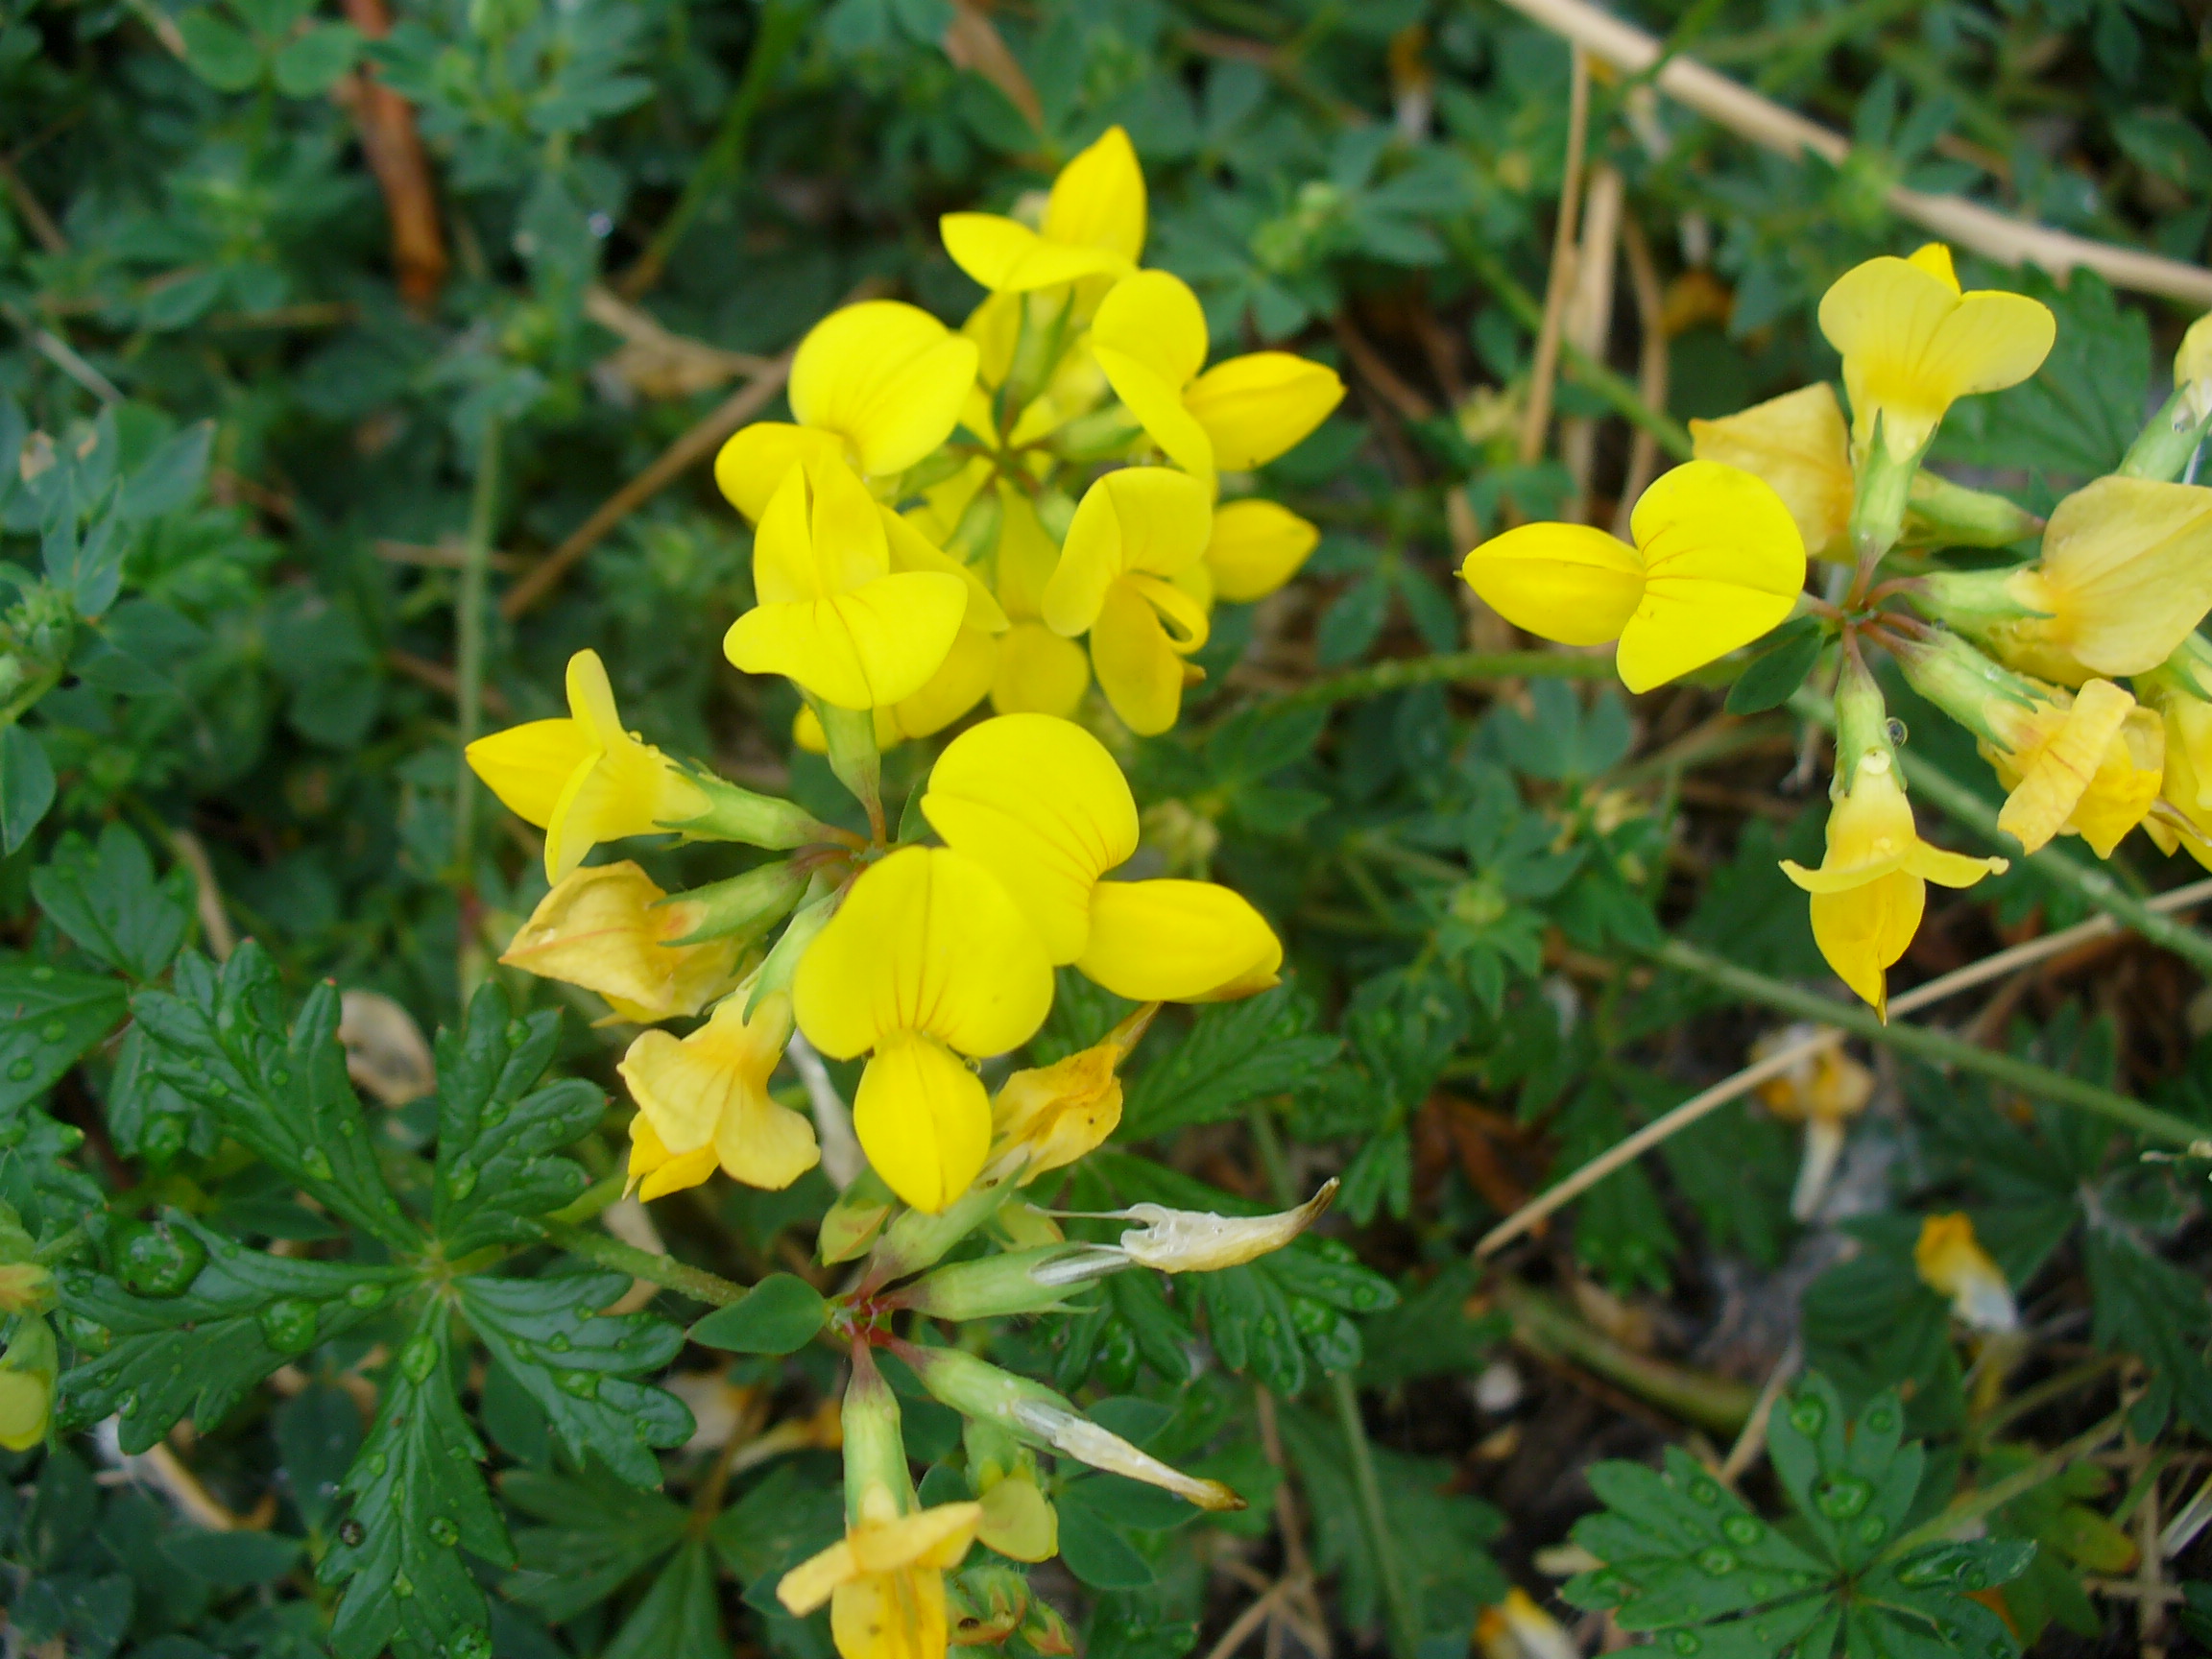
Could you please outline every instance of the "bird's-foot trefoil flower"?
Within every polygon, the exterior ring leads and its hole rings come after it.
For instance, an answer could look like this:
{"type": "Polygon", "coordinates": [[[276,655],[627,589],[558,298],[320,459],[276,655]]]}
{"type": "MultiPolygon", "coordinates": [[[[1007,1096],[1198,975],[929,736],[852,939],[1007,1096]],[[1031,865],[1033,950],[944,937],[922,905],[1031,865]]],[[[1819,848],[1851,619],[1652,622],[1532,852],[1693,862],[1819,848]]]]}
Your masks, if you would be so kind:
{"type": "MultiPolygon", "coordinates": [[[[1759,1099],[1775,1118],[1803,1124],[1804,1138],[1799,1172],[1791,1195],[1791,1214],[1802,1223],[1816,1217],[1844,1146],[1848,1125],[1870,1102],[1874,1089],[1874,1074],[1845,1053],[1839,1042],[1833,1042],[1801,1057],[1786,1070],[1759,1086],[1759,1099]]],[[[1822,1029],[1802,1022],[1756,1042],[1749,1056],[1755,1062],[1814,1038],[1822,1029]]]]}
{"type": "Polygon", "coordinates": [[[2003,858],[1976,858],[1937,849],[1919,839],[1878,688],[1855,651],[1849,651],[1838,698],[1837,765],[1823,862],[1815,871],[1785,859],[1781,868],[1791,881],[1811,896],[1811,926],[1823,957],[1849,987],[1887,1020],[1887,970],[1902,956],[1922,919],[1928,881],[1961,889],[2008,867],[2003,858]]]}
{"type": "Polygon", "coordinates": [[[1810,557],[1848,562],[1853,557],[1848,533],[1854,489],[1848,428],[1833,390],[1826,382],[1817,382],[1728,416],[1689,421],[1695,457],[1736,468],[1766,481],[1789,510],[1810,557]]]}
{"type": "Polygon", "coordinates": [[[1206,371],[1209,336],[1203,312],[1189,285],[1166,272],[1146,271],[1118,283],[1101,303],[1090,328],[1090,351],[1122,403],[1167,458],[1201,481],[1211,498],[1218,471],[1249,469],[1285,453],[1318,427],[1345,395],[1341,378],[1327,366],[1276,350],[1235,357],[1206,371]]]}
{"type": "Polygon", "coordinates": [[[596,992],[606,999],[615,1019],[640,1023],[689,1016],[732,987],[745,941],[738,936],[680,943],[705,924],[708,907],[691,895],[673,901],[633,861],[574,869],[549,891],[499,958],[503,964],[596,992]]]}
{"type": "Polygon", "coordinates": [[[2003,1272],[1980,1243],[1970,1218],[1960,1213],[1925,1216],[1914,1249],[1914,1265],[1921,1282],[1950,1302],[1954,1316],[1973,1330],[1988,1333],[2011,1332],[2018,1328],[2019,1316],[2012,1292],[2003,1272]]]}
{"type": "Polygon", "coordinates": [[[545,831],[544,861],[548,882],[560,882],[601,842],[667,831],[709,811],[709,794],[677,763],[622,728],[604,665],[595,652],[584,649],[570,659],[565,672],[569,717],[534,721],[475,740],[467,749],[468,763],[504,805],[545,831]]]}
{"type": "Polygon", "coordinates": [[[1037,228],[996,213],[958,212],[943,215],[938,228],[948,253],[974,280],[996,294],[1017,294],[1094,277],[1119,278],[1133,274],[1145,240],[1147,209],[1145,183],[1126,130],[1116,124],[1066,164],[1055,179],[1037,228]]]}
{"type": "Polygon", "coordinates": [[[1022,1183],[1071,1164],[1104,1142],[1120,1121],[1124,1092],[1117,1070],[1151,1023],[1160,1004],[1149,1001],[1120,1022],[1099,1042],[1045,1067],[1016,1070],[1002,1084],[993,1100],[994,1164],[1011,1155],[1022,1160],[1022,1183]]]}
{"type": "Polygon", "coordinates": [[[842,460],[866,478],[893,478],[935,450],[952,432],[974,384],[977,359],[976,346],[915,306],[889,301],[870,301],[839,308],[809,331],[793,359],[787,397],[797,423],[757,422],[741,429],[725,444],[715,462],[715,479],[724,495],[750,520],[757,521],[791,469],[803,461],[842,460]]]}
{"type": "Polygon", "coordinates": [[[1252,994],[1273,983],[1281,962],[1281,944],[1263,919],[1239,896],[1214,883],[1174,879],[1121,881],[1101,879],[1137,851],[1139,828],[1134,800],[1117,763],[1097,739],[1076,725],[1041,715],[1011,715],[980,723],[952,740],[932,770],[921,810],[945,841],[989,868],[1028,919],[1051,962],[1070,963],[1114,993],[1141,1001],[1207,1000],[1252,994]]]}
{"type": "Polygon", "coordinates": [[[761,998],[748,1018],[744,994],[726,998],[704,1024],[681,1041],[664,1031],[648,1029],[633,1042],[618,1068],[652,1136],[634,1135],[630,1172],[649,1198],[703,1179],[716,1166],[745,1186],[782,1190],[820,1161],[813,1126],[802,1116],[771,1099],[766,1087],[792,1031],[791,998],[780,990],[761,998]]]}
{"type": "Polygon", "coordinates": [[[754,577],[759,603],[733,623],[725,638],[725,654],[743,672],[783,674],[822,700],[842,709],[862,710],[898,704],[920,690],[942,666],[970,610],[972,593],[961,576],[944,569],[895,569],[886,517],[851,469],[834,459],[792,467],[765,508],[754,543],[754,577]]]}
{"type": "Polygon", "coordinates": [[[950,849],[910,847],[893,854],[862,873],[799,965],[793,988],[798,1025],[817,1050],[837,1060],[871,1054],[853,1103],[854,1131],[872,1166],[902,1199],[919,1210],[938,1213],[962,1193],[983,1167],[993,1132],[989,1095],[965,1058],[1005,1053],[1032,1037],[1050,1006],[1053,985],[1049,962],[1034,929],[985,863],[950,849]]]}
{"type": "Polygon", "coordinates": [[[1758,639],[1788,617],[1805,585],[1804,541],[1789,509],[1768,484],[1737,468],[1695,459],[1664,474],[1640,497],[1631,518],[1633,546],[1591,526],[1560,523],[1527,524],[1483,542],[1466,556],[1460,574],[1480,597],[1507,620],[1545,638],[1582,647],[1619,639],[1618,671],[1628,690],[1644,692],[1758,639]]]}

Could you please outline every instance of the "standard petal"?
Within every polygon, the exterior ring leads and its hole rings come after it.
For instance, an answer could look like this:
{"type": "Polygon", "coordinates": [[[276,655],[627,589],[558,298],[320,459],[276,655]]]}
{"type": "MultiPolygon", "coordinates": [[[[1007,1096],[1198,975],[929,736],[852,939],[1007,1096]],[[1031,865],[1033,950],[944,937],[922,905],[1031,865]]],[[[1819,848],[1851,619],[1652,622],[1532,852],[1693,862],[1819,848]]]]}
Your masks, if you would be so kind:
{"type": "Polygon", "coordinates": [[[1044,238],[1056,244],[1098,250],[1113,256],[1124,266],[1133,265],[1142,252],[1146,235],[1147,202],[1144,180],[1134,148],[1124,129],[1116,124],[1068,162],[1054,180],[1042,225],[1044,238]]]}
{"type": "Polygon", "coordinates": [[[2212,609],[2212,488],[2109,475],[2064,498],[2054,510],[2043,541],[2041,568],[2060,607],[2056,621],[2073,657],[2102,676],[2142,674],[2164,662],[2212,609]]]}
{"type": "Polygon", "coordinates": [[[1644,591],[1644,565],[1635,549],[1593,526],[1538,522],[1517,528],[1481,543],[1466,556],[1459,573],[1482,599],[1508,621],[1542,637],[1572,645],[1594,645],[1616,639],[1636,610],[1644,591]]]}
{"type": "Polygon", "coordinates": [[[1272,978],[1283,959],[1280,942],[1261,914],[1232,890],[1210,882],[1160,879],[1136,882],[1100,882],[1093,895],[1090,942],[1076,965],[1087,976],[1116,994],[1138,1001],[1204,999],[1232,985],[1258,991],[1272,978]]]}
{"type": "Polygon", "coordinates": [[[1634,692],[1648,689],[1749,642],[1786,619],[1802,590],[1806,565],[1803,542],[1794,519],[1773,489],[1753,474],[1717,462],[1694,460],[1667,472],[1645,493],[1633,513],[1632,529],[1647,573],[1644,595],[1622,635],[1619,667],[1623,684],[1634,692]]]}
{"type": "Polygon", "coordinates": [[[2023,295],[1992,290],[1969,292],[1960,298],[1955,310],[1938,326],[1922,358],[1922,372],[1936,384],[1956,388],[1953,397],[1998,391],[2015,385],[2034,374],[2046,358],[2056,339],[2056,318],[2046,305],[2023,295]]]}
{"type": "Polygon", "coordinates": [[[1337,373],[1327,366],[1281,351],[1264,351],[1233,358],[1203,373],[1184,394],[1185,406],[1208,435],[1213,446],[1214,466],[1222,470],[1240,470],[1260,466],[1286,452],[1312,432],[1341,401],[1346,388],[1337,373]]]}
{"type": "Polygon", "coordinates": [[[1090,339],[1094,353],[1102,348],[1146,367],[1178,397],[1203,367],[1210,343],[1204,314],[1193,292],[1180,278],[1162,271],[1144,271],[1117,285],[1100,303],[1092,325],[1090,339]]]}
{"type": "Polygon", "coordinates": [[[1125,861],[1138,848],[1139,827],[1135,801],[1117,762],[1095,736],[1069,721],[1036,713],[1008,715],[982,722],[951,741],[936,763],[921,805],[924,814],[948,844],[991,871],[1034,926],[1054,964],[1075,960],[1088,939],[1091,892],[1100,877],[1125,861]]]}
{"type": "Polygon", "coordinates": [[[944,214],[940,221],[940,233],[948,253],[976,282],[998,294],[1022,293],[1096,275],[1126,271],[1129,263],[1107,250],[1054,243],[1009,217],[976,212],[944,214]]]}
{"type": "Polygon", "coordinates": [[[587,730],[572,717],[529,722],[473,741],[465,752],[469,766],[504,805],[530,824],[542,828],[551,821],[555,808],[576,771],[595,759],[599,752],[587,730]]]}
{"type": "Polygon", "coordinates": [[[1636,614],[1623,631],[1617,663],[1623,685],[1633,693],[1651,689],[1756,640],[1788,618],[1795,603],[1791,597],[1765,593],[1728,582],[1655,578],[1649,582],[1636,614]]]}
{"type": "Polygon", "coordinates": [[[1081,706],[1092,676],[1088,657],[1081,645],[1036,622],[1016,622],[1000,638],[990,696],[994,709],[1002,716],[1028,711],[1070,720],[1081,706]]]}
{"type": "Polygon", "coordinates": [[[1132,570],[1171,577],[1197,562],[1203,556],[1213,520],[1208,493],[1190,476],[1164,468],[1126,468],[1106,474],[1087,490],[1070,522],[1058,563],[1040,595],[1043,619],[1061,634],[1073,637],[1091,627],[1114,581],[1132,570]]]}
{"type": "Polygon", "coordinates": [[[1848,524],[1854,490],[1847,426],[1832,387],[1824,380],[1718,420],[1689,421],[1695,457],[1739,468],[1763,479],[1774,490],[1791,515],[1808,552],[1817,557],[1848,559],[1848,524]]]}
{"type": "Polygon", "coordinates": [[[864,470],[876,476],[900,471],[941,444],[951,432],[975,373],[976,352],[974,343],[954,335],[927,312],[901,302],[877,300],[847,306],[832,313],[806,335],[794,359],[788,396],[794,413],[803,424],[839,433],[853,445],[864,470]]]}
{"type": "Polygon", "coordinates": [[[1317,527],[1271,500],[1246,499],[1217,507],[1204,559],[1219,599],[1238,603],[1254,601],[1279,589],[1294,575],[1319,541],[1317,527]]]}
{"type": "Polygon", "coordinates": [[[1116,582],[1108,590],[1090,631],[1091,666],[1111,707],[1134,733],[1151,736],[1171,729],[1177,720],[1186,678],[1184,661],[1158,612],[1130,578],[1116,582]]]}
{"type": "Polygon", "coordinates": [[[714,480],[724,495],[749,521],[757,523],[775,491],[793,468],[805,461],[843,459],[845,439],[833,432],[781,422],[756,422],[742,428],[725,443],[714,461],[714,480]]]}
{"type": "Polygon", "coordinates": [[[933,1038],[909,1031],[898,1033],[879,1046],[864,1070],[854,1104],[854,1129],[871,1165],[899,1196],[915,1209],[936,1214],[966,1190],[982,1168],[990,1144],[991,1119],[988,1096],[979,1079],[968,1066],[933,1038]]]}
{"type": "Polygon", "coordinates": [[[879,508],[886,535],[890,569],[895,572],[921,570],[932,571],[960,577],[969,596],[963,618],[963,628],[997,634],[1008,627],[1008,618],[994,593],[973,567],[954,560],[934,545],[912,522],[886,508],[879,508]]]}

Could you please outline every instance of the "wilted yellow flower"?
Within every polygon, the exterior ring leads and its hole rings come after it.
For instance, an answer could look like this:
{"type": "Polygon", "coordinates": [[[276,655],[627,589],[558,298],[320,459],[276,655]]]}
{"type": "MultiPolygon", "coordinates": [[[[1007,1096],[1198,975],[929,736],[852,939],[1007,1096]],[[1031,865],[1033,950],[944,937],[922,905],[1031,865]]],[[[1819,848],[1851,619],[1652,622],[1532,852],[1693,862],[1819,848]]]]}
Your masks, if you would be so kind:
{"type": "Polygon", "coordinates": [[[781,1190],[820,1161],[814,1129],[805,1117],[772,1100],[766,1087],[788,1041],[792,1022],[790,996],[779,990],[764,995],[749,1020],[742,994],[724,999],[705,1024],[680,1041],[665,1031],[648,1030],[634,1041],[617,1069],[631,1091],[650,1138],[634,1128],[630,1174],[648,1199],[705,1179],[716,1164],[734,1180],[757,1188],[781,1190]]]}
{"type": "MultiPolygon", "coordinates": [[[[1773,1117],[1803,1124],[1804,1138],[1799,1172],[1792,1194],[1791,1214],[1806,1222],[1815,1215],[1844,1145],[1847,1123],[1864,1110],[1874,1094],[1874,1074],[1850,1057],[1838,1042],[1797,1059],[1790,1069],[1759,1086],[1758,1096],[1773,1117]]],[[[1803,1022],[1755,1042],[1749,1053],[1752,1061],[1761,1061],[1783,1048],[1796,1046],[1815,1035],[1816,1027],[1803,1022]]]]}
{"type": "Polygon", "coordinates": [[[993,1102],[994,1142],[1000,1154],[1019,1148],[1025,1159],[1022,1181],[1072,1163],[1104,1142],[1119,1122],[1124,1091],[1116,1071],[1153,1020],[1160,1004],[1150,1001],[1132,1013],[1096,1044],[1046,1067],[1017,1070],[1004,1081],[993,1102]]]}
{"type": "Polygon", "coordinates": [[[1214,518],[1206,491],[1191,477],[1165,468],[1131,468],[1109,472],[1091,487],[1077,506],[1056,565],[1041,595],[1044,621],[1058,634],[1070,637],[1089,632],[1093,670],[1110,703],[1133,732],[1146,735],[1167,731],[1176,722],[1186,677],[1185,657],[1204,646],[1210,630],[1204,603],[1177,584],[1202,558],[1214,518]]]}
{"type": "Polygon", "coordinates": [[[951,433],[974,381],[976,346],[912,304],[874,300],[839,308],[809,331],[795,355],[786,395],[798,424],[760,421],[744,427],[726,442],[715,462],[715,480],[726,497],[750,520],[757,520],[791,469],[802,461],[842,460],[869,478],[895,476],[938,447],[951,433]]]}
{"type": "Polygon", "coordinates": [[[764,510],[754,542],[754,578],[759,603],[730,626],[724,653],[743,672],[783,674],[819,698],[841,709],[861,709],[895,705],[918,692],[942,666],[971,607],[970,586],[957,574],[939,568],[895,569],[886,516],[842,461],[811,459],[790,469],[764,510]]]}
{"type": "Polygon", "coordinates": [[[26,1452],[41,1444],[47,1436],[58,1372],[58,1349],[50,1328],[42,1316],[20,1315],[17,1329],[4,1355],[0,1355],[0,1446],[12,1452],[26,1452]]]}
{"type": "Polygon", "coordinates": [[[946,841],[990,869],[1027,918],[1051,963],[1071,963],[1100,985],[1136,1001],[1206,1000],[1251,994],[1275,982],[1282,947],[1262,918],[1241,897],[1214,883],[1181,880],[1111,881],[1099,878],[1136,852],[1139,829],[1134,800],[1117,763],[1095,737],[1070,722],[1025,713],[986,720],[956,737],[936,762],[921,805],[925,815],[946,841]]]}
{"type": "Polygon", "coordinates": [[[2212,608],[2212,488],[2107,475],[2064,498],[2049,518],[2039,563],[2009,571],[1941,573],[1924,579],[1931,613],[1973,635],[2009,668],[2075,686],[2091,678],[2143,674],[2162,664],[2212,608]]]}
{"type": "Polygon", "coordinates": [[[1255,1216],[1227,1216],[1208,1212],[1178,1211],[1148,1202],[1107,1214],[1115,1218],[1134,1220],[1142,1224],[1123,1231],[1118,1239],[1119,1250],[1141,1265],[1168,1273],[1216,1271],[1251,1262],[1290,1244],[1329,1209],[1339,1190],[1339,1182],[1332,1178],[1308,1202],[1290,1210],[1255,1216]]]}
{"type": "Polygon", "coordinates": [[[1235,603],[1253,602],[1279,589],[1294,576],[1319,541],[1319,531],[1313,524],[1271,500],[1246,499],[1221,505],[1214,511],[1212,533],[1202,561],[1216,597],[1235,603]]]}
{"type": "Polygon", "coordinates": [[[1117,124],[1065,165],[1053,182],[1040,228],[1034,230],[1015,219],[979,212],[952,212],[940,218],[940,231],[948,253],[978,283],[996,293],[1020,293],[1097,276],[1125,276],[1134,271],[1145,238],[1147,206],[1144,180],[1127,132],[1117,124]]]}
{"type": "Polygon", "coordinates": [[[2143,826],[2166,854],[2184,849],[2201,864],[2212,869],[2212,703],[2199,694],[2198,686],[2212,683],[2212,648],[2194,635],[2167,666],[2137,679],[2136,685],[2145,702],[2157,709],[2165,729],[2159,811],[2181,821],[2179,830],[2156,814],[2146,818],[2143,826]]]}
{"type": "Polygon", "coordinates": [[[633,861],[573,870],[549,891],[499,958],[503,964],[597,992],[621,1020],[642,1024],[695,1014],[706,1002],[730,988],[744,943],[741,937],[712,939],[690,945],[673,943],[699,927],[706,907],[695,901],[663,902],[667,895],[633,861]]]}
{"type": "Polygon", "coordinates": [[[1833,389],[1823,381],[1716,420],[1690,420],[1695,458],[1724,464],[1755,475],[1774,490],[1797,525],[1805,549],[1812,557],[1846,561],[1853,557],[1848,533],[1854,491],[1849,432],[1833,389]]]}
{"type": "Polygon", "coordinates": [[[1574,645],[1594,645],[1619,638],[1618,672],[1626,688],[1640,693],[1756,640],[1789,616],[1805,583],[1805,546],[1790,511],[1771,487],[1746,471],[1712,461],[1693,460],[1665,473],[1640,497],[1631,518],[1632,546],[1591,526],[1558,523],[1527,524],[1485,541],[1467,555],[1460,574],[1486,603],[1514,624],[1549,639],[1574,645]]]}
{"type": "Polygon", "coordinates": [[[1839,691],[1838,768],[1822,865],[1815,871],[1785,859],[1780,867],[1791,881],[1811,896],[1811,924],[1822,955],[1844,982],[1887,1019],[1886,970],[1902,956],[1922,919],[1928,881],[1961,889],[2008,867],[2003,858],[1976,858],[1936,849],[1920,840],[1888,736],[1880,693],[1860,659],[1849,657],[1839,691]]]}
{"type": "Polygon", "coordinates": [[[1926,1216],[1913,1251],[1917,1276],[1931,1288],[1950,1300],[1955,1316],[1973,1329],[1985,1332],[2011,1332],[2019,1326],[2017,1308],[2004,1273],[1979,1243],[1970,1218],[1961,1213],[1926,1216]]]}
{"type": "Polygon", "coordinates": [[[1997,391],[2025,380],[2038,370],[2056,339],[2056,322],[2046,305],[2005,290],[1961,293],[1947,247],[1931,242],[1907,259],[1885,256],[1866,261],[1843,275],[1824,295],[1817,315],[1822,332],[1842,357],[1844,378],[1853,412],[1855,443],[1863,454],[1872,443],[1878,417],[1886,451],[1896,461],[1910,460],[1927,445],[1952,402],[1963,396],[1997,391]]]}
{"type": "Polygon", "coordinates": [[[708,811],[707,795],[669,758],[622,729],[603,662],[594,651],[576,652],[566,666],[566,689],[570,717],[530,722],[476,740],[465,752],[470,768],[510,810],[546,831],[544,856],[548,880],[558,884],[600,842],[663,831],[708,811]]]}
{"type": "Polygon", "coordinates": [[[983,1520],[983,1505],[971,1502],[941,1504],[903,1514],[886,1487],[872,1484],[861,1498],[859,1518],[850,1523],[844,1539],[787,1572],[778,1584],[777,1597],[792,1615],[803,1617],[830,1602],[833,1642],[842,1659],[944,1659],[950,1639],[943,1572],[958,1566],[967,1553],[983,1520]]]}
{"type": "Polygon", "coordinates": [[[2101,857],[2108,857],[2121,839],[2144,818],[2159,792],[2164,763],[2164,729],[2156,714],[2138,706],[2128,692],[2107,681],[2093,678],[2073,694],[2052,687],[2026,709],[2008,702],[1992,703],[1989,712],[1998,739],[1981,741],[1979,748],[2009,793],[1998,822],[2033,853],[2059,832],[2079,833],[2101,857]]]}
{"type": "Polygon", "coordinates": [[[1287,353],[1267,350],[1233,358],[1202,373],[1210,342],[1203,312],[1189,286],[1166,272],[1145,271],[1118,284],[1100,304],[1090,330],[1090,349],[1117,396],[1167,457],[1203,482],[1210,499],[1217,471],[1249,469],[1285,453],[1316,428],[1343,397],[1344,386],[1334,370],[1287,353]]]}
{"type": "Polygon", "coordinates": [[[1580,1649],[1567,1630],[1524,1591],[1517,1587],[1511,1589],[1503,1601],[1483,1608],[1478,1618],[1475,1642],[1484,1659],[1580,1659],[1580,1649]]]}
{"type": "Polygon", "coordinates": [[[953,850],[907,847],[863,872],[802,961],[792,989],[799,1026],[820,1052],[842,1060],[872,1052],[854,1101],[854,1129],[871,1164],[893,1190],[915,1208],[936,1214],[965,1190],[983,1166],[991,1137],[991,1108],[982,1084],[963,1059],[1010,1051],[1034,1034],[1049,1008],[1053,987],[1050,966],[1032,927],[985,864],[953,850]]]}

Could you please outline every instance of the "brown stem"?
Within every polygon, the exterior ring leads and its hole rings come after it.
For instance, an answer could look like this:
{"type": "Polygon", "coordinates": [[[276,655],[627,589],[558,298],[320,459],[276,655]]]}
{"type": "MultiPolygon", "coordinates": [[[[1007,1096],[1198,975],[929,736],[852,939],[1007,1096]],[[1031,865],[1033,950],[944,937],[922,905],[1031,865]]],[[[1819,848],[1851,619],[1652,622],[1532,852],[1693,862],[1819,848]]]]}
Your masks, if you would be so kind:
{"type": "MultiPolygon", "coordinates": [[[[366,157],[383,194],[391,225],[394,263],[400,295],[414,311],[426,312],[435,304],[448,266],[428,163],[409,102],[375,79],[373,68],[366,66],[343,80],[333,97],[352,112],[366,157]]],[[[367,39],[380,39],[390,33],[393,22],[385,0],[343,0],[347,17],[367,39]]]]}

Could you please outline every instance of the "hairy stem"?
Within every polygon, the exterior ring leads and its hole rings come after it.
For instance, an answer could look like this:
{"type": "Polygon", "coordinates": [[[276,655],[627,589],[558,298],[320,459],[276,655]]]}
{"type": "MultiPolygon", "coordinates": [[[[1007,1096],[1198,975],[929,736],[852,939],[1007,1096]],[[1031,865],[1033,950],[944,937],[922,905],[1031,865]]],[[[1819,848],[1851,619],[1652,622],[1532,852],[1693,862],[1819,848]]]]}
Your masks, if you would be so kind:
{"type": "Polygon", "coordinates": [[[671,1257],[650,1253],[595,1231],[554,1221],[540,1221],[539,1229],[547,1241],[576,1256],[717,1307],[732,1305],[746,1296],[750,1287],[681,1262],[671,1257]]]}

